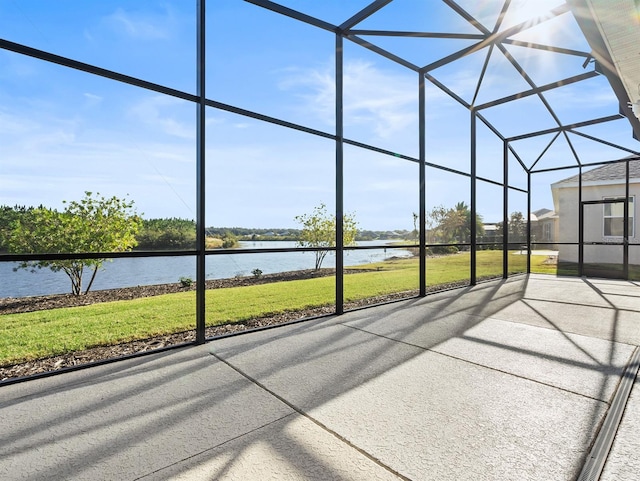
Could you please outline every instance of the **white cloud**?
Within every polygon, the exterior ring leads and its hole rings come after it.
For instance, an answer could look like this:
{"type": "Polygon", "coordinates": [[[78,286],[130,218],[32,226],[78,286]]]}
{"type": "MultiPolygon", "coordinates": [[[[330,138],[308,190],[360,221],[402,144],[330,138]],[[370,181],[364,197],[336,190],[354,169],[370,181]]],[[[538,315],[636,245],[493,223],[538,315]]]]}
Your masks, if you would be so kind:
{"type": "Polygon", "coordinates": [[[127,11],[119,7],[116,11],[105,19],[107,23],[119,33],[122,33],[130,37],[147,40],[166,39],[170,36],[166,17],[127,11]]]}
{"type": "MultiPolygon", "coordinates": [[[[444,73],[437,70],[433,72],[434,77],[459,96],[464,98],[470,100],[477,87],[479,71],[480,70],[459,69],[444,72],[444,73]]],[[[483,80],[483,85],[490,83],[490,79],[488,77],[483,80]]],[[[429,87],[433,89],[438,87],[429,87]]],[[[427,96],[427,101],[430,99],[427,96]]]]}
{"type": "Polygon", "coordinates": [[[559,88],[544,94],[548,98],[553,98],[554,106],[561,106],[562,109],[578,109],[588,111],[594,108],[611,108],[613,113],[617,109],[618,101],[613,91],[607,88],[603,88],[602,83],[597,84],[594,82],[583,82],[584,85],[571,85],[563,88],[559,88]]]}
{"type": "Polygon", "coordinates": [[[0,50],[0,80],[8,79],[10,81],[14,81],[26,77],[35,77],[38,73],[38,68],[35,63],[29,58],[13,52],[0,50]]]}
{"type": "Polygon", "coordinates": [[[207,115],[206,119],[205,120],[205,126],[210,127],[208,126],[215,125],[223,124],[226,122],[224,118],[220,117],[207,115]]]}
{"type": "Polygon", "coordinates": [[[8,112],[0,110],[0,131],[5,135],[10,135],[25,134],[33,131],[33,130],[37,125],[37,123],[28,118],[23,117],[19,117],[8,112]]]}
{"type": "Polygon", "coordinates": [[[94,37],[91,32],[87,29],[85,28],[83,31],[83,35],[87,42],[91,43],[94,41],[94,37]]]}
{"type": "Polygon", "coordinates": [[[32,136],[28,139],[27,148],[31,151],[44,150],[50,147],[53,148],[59,148],[65,146],[71,146],[76,141],[76,135],[73,127],[64,128],[64,125],[32,136]]]}
{"type": "MultiPolygon", "coordinates": [[[[35,153],[42,152],[50,153],[56,149],[70,146],[75,143],[78,124],[77,120],[71,120],[49,117],[43,114],[39,121],[26,115],[21,116],[7,111],[0,111],[0,142],[3,146],[1,160],[6,163],[11,160],[10,153],[18,150],[22,152],[22,156],[27,155],[31,156],[35,153]]],[[[23,159],[16,161],[23,163],[23,159]]]]}
{"type": "MultiPolygon", "coordinates": [[[[141,131],[139,135],[132,135],[131,126],[127,124],[107,126],[84,122],[78,117],[66,118],[48,113],[38,116],[28,110],[17,112],[5,108],[0,111],[0,160],[5,176],[0,199],[0,204],[38,205],[43,204],[56,207],[62,199],[77,198],[86,190],[98,191],[114,195],[131,194],[141,211],[153,216],[191,215],[184,203],[192,198],[195,158],[195,147],[193,143],[162,135],[151,135],[141,131]]],[[[85,99],[95,100],[90,93],[85,99]]]]}
{"type": "MultiPolygon", "coordinates": [[[[358,126],[366,126],[374,131],[378,138],[388,138],[401,131],[417,119],[417,81],[412,73],[401,74],[381,69],[369,62],[355,60],[344,64],[344,102],[343,106],[345,125],[358,126]]],[[[332,67],[328,66],[323,68],[313,69],[288,69],[289,76],[280,83],[280,87],[285,90],[300,90],[299,97],[306,101],[304,106],[305,112],[313,112],[327,124],[333,125],[335,113],[335,81],[332,67]]]]}
{"type": "Polygon", "coordinates": [[[187,208],[193,197],[195,170],[187,164],[176,162],[185,159],[193,160],[194,156],[192,151],[170,144],[145,143],[135,146],[116,143],[76,144],[72,149],[64,151],[60,149],[49,150],[42,148],[31,153],[21,150],[4,153],[0,157],[3,165],[10,168],[5,188],[0,193],[0,204],[38,205],[43,204],[56,207],[62,199],[79,198],[85,190],[97,191],[110,195],[122,196],[129,193],[139,209],[148,217],[181,216],[191,216],[192,212],[187,208]],[[5,159],[13,160],[5,164],[5,159]]]}
{"type": "Polygon", "coordinates": [[[98,105],[102,103],[103,97],[88,92],[84,92],[83,95],[85,99],[85,106],[89,107],[93,107],[98,105]]]}
{"type": "Polygon", "coordinates": [[[151,97],[148,97],[135,104],[130,108],[129,113],[143,123],[160,129],[164,133],[181,138],[188,139],[195,139],[195,124],[178,118],[178,114],[185,105],[183,101],[170,97],[162,95],[156,95],[151,97]]]}

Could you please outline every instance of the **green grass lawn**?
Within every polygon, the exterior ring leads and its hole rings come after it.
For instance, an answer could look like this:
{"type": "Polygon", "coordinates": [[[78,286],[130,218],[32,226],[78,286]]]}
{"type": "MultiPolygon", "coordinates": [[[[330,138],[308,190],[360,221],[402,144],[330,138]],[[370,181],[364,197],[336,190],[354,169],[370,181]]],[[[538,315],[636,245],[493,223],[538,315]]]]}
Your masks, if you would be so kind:
{"type": "MultiPolygon", "coordinates": [[[[195,328],[195,292],[179,293],[125,301],[118,301],[75,307],[0,316],[0,366],[80,350],[99,345],[107,345],[195,328]]],[[[210,290],[206,294],[206,321],[208,326],[231,322],[239,322],[271,314],[333,304],[335,300],[335,277],[320,278],[210,290]]],[[[345,301],[351,301],[392,293],[418,289],[418,259],[411,258],[393,260],[359,267],[364,272],[345,275],[345,301]]],[[[469,252],[450,256],[427,259],[427,283],[431,286],[469,279],[469,252]]],[[[502,276],[502,253],[498,251],[479,251],[477,257],[477,277],[502,276]]],[[[526,268],[526,256],[509,255],[509,272],[523,272],[526,268]]],[[[555,272],[538,262],[535,255],[532,259],[532,270],[555,272]]]]}

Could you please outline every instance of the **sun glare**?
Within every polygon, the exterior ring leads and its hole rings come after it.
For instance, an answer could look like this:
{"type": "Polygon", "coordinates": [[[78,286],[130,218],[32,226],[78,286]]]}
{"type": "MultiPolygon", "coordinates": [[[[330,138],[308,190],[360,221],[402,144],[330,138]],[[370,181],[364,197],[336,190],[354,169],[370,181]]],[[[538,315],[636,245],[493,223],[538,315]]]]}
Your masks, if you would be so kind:
{"type": "Polygon", "coordinates": [[[553,9],[564,4],[565,0],[514,0],[511,3],[503,24],[504,29],[515,25],[534,19],[547,13],[553,9]]]}
{"type": "Polygon", "coordinates": [[[555,8],[564,4],[564,0],[513,0],[505,16],[501,29],[504,30],[523,23],[532,22],[531,27],[518,35],[520,39],[532,42],[546,43],[550,41],[554,33],[557,23],[551,16],[550,12],[555,8]],[[534,21],[541,17],[547,17],[550,19],[533,26],[534,21]]]}
{"type": "MultiPolygon", "coordinates": [[[[569,12],[559,15],[551,15],[553,10],[566,4],[563,0],[512,0],[499,30],[504,31],[515,26],[524,24],[527,28],[510,36],[511,39],[527,43],[568,48],[581,49],[584,45],[576,43],[576,38],[582,38],[575,35],[575,23],[569,12]]],[[[566,63],[563,55],[539,49],[528,49],[521,46],[513,45],[507,48],[514,55],[517,62],[526,69],[529,75],[536,84],[545,84],[557,79],[575,74],[576,68],[581,66],[582,60],[578,59],[579,63],[571,62],[566,63]]]]}

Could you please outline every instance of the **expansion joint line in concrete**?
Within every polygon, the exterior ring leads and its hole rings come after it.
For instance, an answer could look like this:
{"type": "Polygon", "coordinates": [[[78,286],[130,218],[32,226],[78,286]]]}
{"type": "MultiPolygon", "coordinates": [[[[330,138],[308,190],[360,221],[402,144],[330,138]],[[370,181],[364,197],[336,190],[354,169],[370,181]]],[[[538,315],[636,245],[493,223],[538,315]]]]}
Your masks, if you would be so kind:
{"type": "Polygon", "coordinates": [[[577,481],[597,481],[600,477],[611,449],[616,434],[624,413],[625,408],[631,392],[632,388],[640,367],[640,347],[636,347],[624,372],[621,380],[608,412],[592,448],[586,460],[582,470],[577,481]]]}
{"type": "Polygon", "coordinates": [[[336,438],[341,442],[347,445],[361,454],[376,464],[404,481],[413,481],[403,475],[370,454],[366,451],[355,445],[347,439],[318,420],[313,417],[303,410],[270,389],[262,383],[242,370],[211,351],[211,355],[263,390],[283,403],[293,410],[336,438]]]}
{"type": "Polygon", "coordinates": [[[607,403],[596,397],[588,395],[565,388],[549,383],[544,382],[519,374],[487,365],[482,363],[473,361],[457,356],[439,351],[432,348],[425,347],[420,345],[397,339],[373,332],[357,327],[346,324],[342,324],[343,326],[381,338],[409,346],[444,357],[503,374],[521,379],[555,389],[566,392],[570,394],[579,396],[601,403],[607,403]]]}
{"type": "Polygon", "coordinates": [[[236,440],[260,430],[271,425],[279,422],[294,414],[291,413],[271,421],[227,440],[216,445],[188,456],[168,465],[167,465],[136,478],[132,481],[141,481],[147,478],[163,471],[167,469],[185,462],[186,461],[198,457],[205,453],[211,452],[236,440]]]}

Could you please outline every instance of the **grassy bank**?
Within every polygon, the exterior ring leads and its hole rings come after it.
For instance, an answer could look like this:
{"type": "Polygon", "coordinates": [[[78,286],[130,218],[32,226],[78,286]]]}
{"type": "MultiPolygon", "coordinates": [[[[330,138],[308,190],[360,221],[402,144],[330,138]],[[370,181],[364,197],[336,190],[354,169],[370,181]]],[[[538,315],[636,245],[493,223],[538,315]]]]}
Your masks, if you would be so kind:
{"type": "MultiPolygon", "coordinates": [[[[89,348],[95,346],[112,344],[195,328],[195,293],[190,291],[124,301],[116,301],[83,306],[0,316],[0,366],[89,348]]],[[[206,294],[207,325],[240,322],[286,311],[296,311],[333,304],[335,300],[335,277],[319,278],[208,290],[206,294]]],[[[418,259],[412,258],[393,260],[359,267],[363,272],[345,275],[345,301],[352,301],[381,295],[418,289],[418,259]]],[[[470,262],[468,252],[455,255],[427,260],[427,282],[430,287],[468,279],[470,262]]],[[[502,272],[502,254],[498,251],[480,251],[477,258],[478,277],[500,276],[502,272]]],[[[526,267],[526,256],[509,255],[510,272],[523,272],[526,267]]],[[[548,268],[534,256],[536,273],[548,268]]]]}

